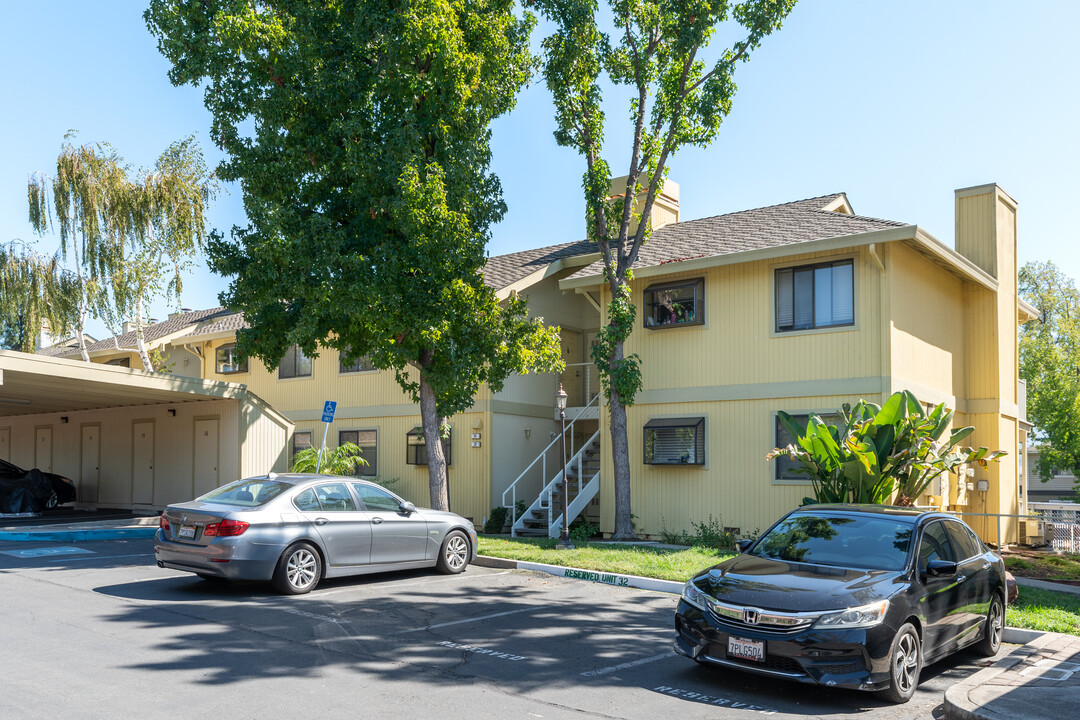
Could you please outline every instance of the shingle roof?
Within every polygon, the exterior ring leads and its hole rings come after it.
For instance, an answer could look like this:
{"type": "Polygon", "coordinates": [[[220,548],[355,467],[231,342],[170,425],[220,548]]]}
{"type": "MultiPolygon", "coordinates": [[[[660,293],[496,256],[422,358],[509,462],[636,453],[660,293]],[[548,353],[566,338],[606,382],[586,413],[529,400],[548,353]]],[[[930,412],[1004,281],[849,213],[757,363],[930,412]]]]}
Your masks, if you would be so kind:
{"type": "Polygon", "coordinates": [[[189,333],[183,337],[188,338],[213,335],[218,333],[227,332],[232,332],[249,327],[244,318],[242,313],[231,312],[206,324],[196,327],[189,333]]]}
{"type": "MultiPolygon", "coordinates": [[[[74,351],[78,353],[78,342],[77,338],[72,337],[46,347],[36,350],[34,354],[53,357],[59,357],[70,354],[74,351]]],[[[93,338],[87,336],[88,341],[93,341],[93,338]]]]}
{"type": "Polygon", "coordinates": [[[485,284],[497,290],[507,287],[558,260],[596,252],[597,248],[596,243],[583,240],[571,242],[497,256],[489,257],[483,272],[485,284]]]}
{"type": "MultiPolygon", "coordinates": [[[[234,314],[226,308],[218,307],[213,309],[192,311],[179,313],[164,321],[147,325],[143,330],[144,342],[150,343],[161,338],[179,333],[190,327],[214,318],[234,314]]],[[[94,342],[87,345],[88,352],[116,349],[117,345],[122,349],[131,349],[136,347],[137,343],[136,331],[131,331],[115,337],[94,342]]],[[[78,347],[65,347],[61,344],[44,349],[37,354],[61,357],[78,354],[78,347]]]]}
{"type": "MultiPolygon", "coordinates": [[[[829,204],[845,197],[843,192],[819,197],[667,225],[654,232],[650,240],[642,248],[634,267],[639,268],[703,257],[712,257],[788,245],[897,227],[904,227],[906,223],[822,210],[829,204]]],[[[570,276],[574,279],[602,274],[602,263],[596,262],[570,276]]]]}

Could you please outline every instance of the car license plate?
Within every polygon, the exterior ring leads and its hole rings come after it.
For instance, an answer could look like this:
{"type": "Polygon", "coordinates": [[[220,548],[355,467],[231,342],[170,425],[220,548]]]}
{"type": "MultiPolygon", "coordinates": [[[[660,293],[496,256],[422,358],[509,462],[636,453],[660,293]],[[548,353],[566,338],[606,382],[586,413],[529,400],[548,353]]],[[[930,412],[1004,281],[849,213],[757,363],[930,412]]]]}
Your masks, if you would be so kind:
{"type": "Polygon", "coordinates": [[[193,525],[182,525],[177,534],[178,538],[190,539],[194,539],[196,535],[196,527],[193,525]]]}
{"type": "Polygon", "coordinates": [[[747,639],[733,637],[729,637],[727,653],[729,657],[755,661],[760,662],[764,662],[765,658],[764,651],[764,641],[754,641],[747,639]]]}

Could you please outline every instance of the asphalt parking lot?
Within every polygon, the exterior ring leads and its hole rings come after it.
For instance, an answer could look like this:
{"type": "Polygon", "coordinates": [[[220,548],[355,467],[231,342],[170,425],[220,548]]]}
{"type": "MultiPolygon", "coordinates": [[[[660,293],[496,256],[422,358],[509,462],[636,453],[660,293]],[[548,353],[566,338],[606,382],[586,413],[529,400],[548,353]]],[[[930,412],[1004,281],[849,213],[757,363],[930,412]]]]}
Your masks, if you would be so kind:
{"type": "Polygon", "coordinates": [[[925,669],[915,698],[903,707],[883,703],[868,694],[805,686],[695,665],[670,651],[676,596],[559,578],[536,573],[472,567],[458,577],[411,571],[325,582],[310,595],[284,598],[262,584],[229,585],[155,567],[150,539],[72,543],[0,542],[0,607],[4,607],[0,718],[177,718],[227,715],[231,717],[405,718],[570,717],[652,718],[851,717],[874,718],[940,718],[943,690],[988,662],[963,653],[925,669]]]}

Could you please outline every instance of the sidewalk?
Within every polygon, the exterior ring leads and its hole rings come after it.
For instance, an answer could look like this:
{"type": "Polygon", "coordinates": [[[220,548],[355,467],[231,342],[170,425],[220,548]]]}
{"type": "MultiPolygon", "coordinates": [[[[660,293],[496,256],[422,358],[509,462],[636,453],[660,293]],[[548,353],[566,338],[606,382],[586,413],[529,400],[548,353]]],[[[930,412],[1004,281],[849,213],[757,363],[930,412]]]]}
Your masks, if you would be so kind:
{"type": "Polygon", "coordinates": [[[1058,720],[1077,716],[1080,705],[1080,637],[1055,633],[1043,633],[996,663],[948,689],[945,694],[944,717],[948,720],[1058,720]]]}
{"type": "Polygon", "coordinates": [[[142,516],[108,520],[98,520],[60,523],[43,525],[31,525],[0,522],[0,541],[53,542],[72,542],[84,540],[99,540],[145,538],[154,537],[160,519],[156,516],[142,516]]]}

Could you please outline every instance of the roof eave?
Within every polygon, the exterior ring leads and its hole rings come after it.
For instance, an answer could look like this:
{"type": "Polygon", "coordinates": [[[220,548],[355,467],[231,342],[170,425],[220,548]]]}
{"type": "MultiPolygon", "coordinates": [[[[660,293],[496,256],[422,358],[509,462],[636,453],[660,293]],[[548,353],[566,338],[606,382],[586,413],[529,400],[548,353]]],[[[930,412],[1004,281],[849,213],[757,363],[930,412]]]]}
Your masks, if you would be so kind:
{"type": "Polygon", "coordinates": [[[552,262],[532,273],[496,291],[496,298],[501,301],[530,287],[548,277],[564,270],[579,267],[586,267],[601,258],[601,253],[593,252],[559,259],[552,262]]]}
{"type": "MultiPolygon", "coordinates": [[[[761,260],[765,260],[871,244],[914,239],[919,229],[915,224],[897,227],[777,246],[678,261],[634,269],[634,278],[644,278],[665,275],[677,272],[686,272],[761,260]]],[[[584,277],[567,278],[558,282],[562,290],[595,287],[604,283],[602,274],[598,273],[584,277]]]]}

